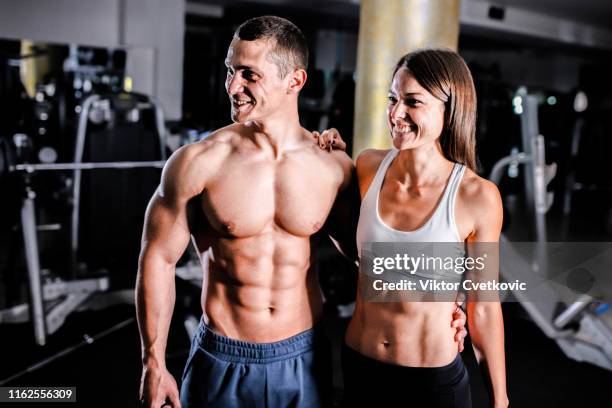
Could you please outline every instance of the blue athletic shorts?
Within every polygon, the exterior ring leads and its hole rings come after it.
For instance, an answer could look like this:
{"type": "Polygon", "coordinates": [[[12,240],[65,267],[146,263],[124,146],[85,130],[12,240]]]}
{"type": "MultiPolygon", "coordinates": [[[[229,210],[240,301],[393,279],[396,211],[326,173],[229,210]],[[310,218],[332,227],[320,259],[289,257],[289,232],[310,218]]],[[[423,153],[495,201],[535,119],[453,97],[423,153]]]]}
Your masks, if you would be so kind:
{"type": "Polygon", "coordinates": [[[184,372],[181,390],[181,403],[183,408],[220,407],[264,407],[268,408],[283,407],[320,407],[327,406],[331,395],[332,374],[331,369],[331,354],[329,342],[318,328],[311,329],[284,340],[272,343],[253,343],[232,339],[213,332],[201,321],[198,332],[194,338],[184,372]]]}

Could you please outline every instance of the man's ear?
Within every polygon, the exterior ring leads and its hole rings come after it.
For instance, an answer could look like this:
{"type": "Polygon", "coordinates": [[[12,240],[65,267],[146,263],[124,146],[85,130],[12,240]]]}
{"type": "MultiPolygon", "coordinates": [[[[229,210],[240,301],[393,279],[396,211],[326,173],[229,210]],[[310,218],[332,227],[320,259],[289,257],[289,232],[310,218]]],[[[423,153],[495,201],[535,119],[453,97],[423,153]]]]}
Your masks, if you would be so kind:
{"type": "Polygon", "coordinates": [[[288,93],[299,93],[303,87],[307,79],[307,72],[303,69],[295,69],[290,74],[289,82],[288,93]]]}

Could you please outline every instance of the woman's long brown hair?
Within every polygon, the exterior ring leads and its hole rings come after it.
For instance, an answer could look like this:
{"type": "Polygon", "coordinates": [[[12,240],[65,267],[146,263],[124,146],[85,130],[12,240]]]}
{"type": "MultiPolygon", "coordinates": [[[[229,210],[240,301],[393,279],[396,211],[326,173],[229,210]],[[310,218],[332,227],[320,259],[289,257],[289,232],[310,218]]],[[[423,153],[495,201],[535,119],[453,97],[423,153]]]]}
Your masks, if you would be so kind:
{"type": "Polygon", "coordinates": [[[393,75],[402,68],[407,69],[428,92],[445,103],[445,123],[440,139],[442,150],[447,159],[464,165],[476,172],[475,132],[476,124],[476,94],[473,80],[470,72],[464,60],[454,51],[442,49],[422,49],[407,54],[400,59],[396,66],[393,75]]]}

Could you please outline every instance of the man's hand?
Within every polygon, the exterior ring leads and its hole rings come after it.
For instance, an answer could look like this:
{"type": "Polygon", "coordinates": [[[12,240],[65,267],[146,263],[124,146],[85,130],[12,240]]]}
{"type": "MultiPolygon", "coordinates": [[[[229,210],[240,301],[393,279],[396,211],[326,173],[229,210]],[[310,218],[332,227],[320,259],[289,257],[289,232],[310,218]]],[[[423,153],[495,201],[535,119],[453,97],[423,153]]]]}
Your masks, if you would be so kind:
{"type": "Polygon", "coordinates": [[[333,128],[324,130],[321,134],[317,131],[313,131],[313,136],[317,141],[320,147],[331,152],[333,149],[345,151],[346,149],[346,144],[341,137],[337,129],[333,128]]]}
{"type": "Polygon", "coordinates": [[[145,366],[143,370],[140,389],[140,398],[143,407],[150,408],[161,408],[166,407],[181,408],[177,383],[170,373],[165,369],[153,368],[149,368],[145,366]]]}
{"type": "Polygon", "coordinates": [[[461,352],[464,350],[464,340],[467,334],[465,327],[467,320],[467,316],[461,308],[462,303],[463,304],[465,297],[461,292],[457,297],[455,305],[456,305],[456,309],[453,313],[453,319],[451,323],[451,327],[457,330],[454,338],[458,345],[458,351],[461,352]]]}

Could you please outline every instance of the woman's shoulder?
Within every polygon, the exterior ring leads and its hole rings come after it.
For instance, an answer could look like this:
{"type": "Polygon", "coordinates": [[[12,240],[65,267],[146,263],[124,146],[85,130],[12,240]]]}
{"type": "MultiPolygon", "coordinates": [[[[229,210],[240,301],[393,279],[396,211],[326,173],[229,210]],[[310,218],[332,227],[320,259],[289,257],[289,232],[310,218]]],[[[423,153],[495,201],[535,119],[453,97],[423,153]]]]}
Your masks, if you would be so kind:
{"type": "Polygon", "coordinates": [[[389,153],[390,149],[364,149],[358,156],[356,160],[356,166],[358,173],[368,173],[375,172],[378,168],[385,157],[389,153]]]}
{"type": "Polygon", "coordinates": [[[497,185],[490,181],[480,176],[467,167],[459,188],[459,193],[462,199],[469,204],[473,209],[478,211],[487,209],[490,210],[501,210],[502,206],[501,197],[497,185]]]}
{"type": "Polygon", "coordinates": [[[466,169],[458,191],[457,202],[455,209],[456,219],[461,219],[469,234],[474,242],[497,242],[500,236],[503,219],[503,210],[501,197],[498,189],[496,185],[490,181],[478,175],[470,169],[466,169]]]}

